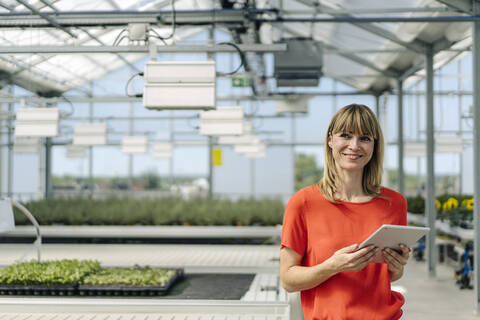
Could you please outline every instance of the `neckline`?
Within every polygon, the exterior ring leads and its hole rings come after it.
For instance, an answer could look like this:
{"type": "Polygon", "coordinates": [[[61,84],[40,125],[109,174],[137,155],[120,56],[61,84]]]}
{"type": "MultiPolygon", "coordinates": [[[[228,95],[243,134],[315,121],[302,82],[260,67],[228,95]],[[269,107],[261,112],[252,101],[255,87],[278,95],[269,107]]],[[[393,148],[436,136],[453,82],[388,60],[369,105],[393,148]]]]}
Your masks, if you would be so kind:
{"type": "MultiPolygon", "coordinates": [[[[379,197],[375,197],[367,201],[359,202],[340,201],[336,204],[345,204],[358,205],[367,204],[379,199],[379,197]]],[[[328,201],[323,194],[319,188],[318,184],[315,184],[314,187],[317,192],[326,200],[328,201]]],[[[383,187],[381,187],[381,194],[383,191],[383,187]]]]}

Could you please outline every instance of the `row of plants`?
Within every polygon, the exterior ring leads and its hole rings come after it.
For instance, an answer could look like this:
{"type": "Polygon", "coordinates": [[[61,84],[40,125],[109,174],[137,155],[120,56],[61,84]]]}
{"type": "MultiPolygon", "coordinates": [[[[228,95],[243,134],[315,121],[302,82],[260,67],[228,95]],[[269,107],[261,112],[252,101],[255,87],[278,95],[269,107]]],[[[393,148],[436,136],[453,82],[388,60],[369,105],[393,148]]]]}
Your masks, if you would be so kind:
{"type": "Polygon", "coordinates": [[[40,262],[32,261],[14,264],[0,270],[0,285],[43,285],[47,286],[64,285],[70,285],[74,286],[79,285],[114,286],[165,286],[177,274],[177,270],[173,269],[166,269],[135,266],[131,268],[102,268],[99,262],[94,260],[65,260],[46,261],[40,262]]]}
{"type": "MultiPolygon", "coordinates": [[[[109,198],[101,200],[78,198],[52,198],[25,203],[24,205],[35,217],[41,225],[61,224],[66,225],[236,225],[240,226],[255,225],[274,225],[281,224],[284,210],[284,203],[280,200],[270,200],[242,199],[237,201],[203,198],[184,199],[177,197],[167,197],[158,199],[109,198]]],[[[15,209],[15,221],[17,225],[30,224],[27,218],[15,209]]]]}
{"type": "MultiPolygon", "coordinates": [[[[437,197],[436,201],[437,219],[444,221],[448,221],[451,226],[459,226],[469,228],[471,227],[471,223],[473,219],[473,197],[470,195],[454,195],[447,194],[437,197]]],[[[408,212],[416,214],[424,214],[425,210],[425,199],[420,196],[407,198],[408,212]]]]}

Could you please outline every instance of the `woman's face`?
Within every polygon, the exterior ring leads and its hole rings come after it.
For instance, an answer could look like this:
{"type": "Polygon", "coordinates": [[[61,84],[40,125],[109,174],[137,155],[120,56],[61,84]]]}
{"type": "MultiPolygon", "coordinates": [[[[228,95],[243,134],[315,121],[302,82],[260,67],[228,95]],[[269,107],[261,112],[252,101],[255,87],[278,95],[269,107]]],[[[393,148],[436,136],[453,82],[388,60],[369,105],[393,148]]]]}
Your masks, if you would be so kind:
{"type": "Polygon", "coordinates": [[[374,149],[374,141],[373,137],[366,135],[358,135],[351,133],[343,133],[339,132],[330,136],[328,140],[328,144],[332,150],[332,154],[337,168],[349,171],[362,170],[368,163],[372,157],[374,149]]]}

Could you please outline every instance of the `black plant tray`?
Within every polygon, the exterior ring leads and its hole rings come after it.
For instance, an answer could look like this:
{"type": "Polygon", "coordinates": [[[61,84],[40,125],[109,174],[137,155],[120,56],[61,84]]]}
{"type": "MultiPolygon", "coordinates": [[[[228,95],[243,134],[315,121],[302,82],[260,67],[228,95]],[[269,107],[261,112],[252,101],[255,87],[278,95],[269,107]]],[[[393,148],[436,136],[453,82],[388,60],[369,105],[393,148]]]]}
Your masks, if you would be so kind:
{"type": "Polygon", "coordinates": [[[183,277],[183,269],[177,269],[175,274],[165,286],[125,286],[113,285],[109,286],[91,285],[15,285],[0,284],[0,295],[27,295],[50,296],[135,296],[156,296],[165,295],[175,282],[183,277]]]}
{"type": "Polygon", "coordinates": [[[165,295],[175,282],[183,277],[183,269],[177,269],[176,274],[172,277],[168,283],[162,286],[137,286],[115,285],[78,285],[78,294],[82,296],[158,296],[165,295]]]}
{"type": "Polygon", "coordinates": [[[72,296],[78,294],[77,285],[14,285],[0,284],[0,295],[31,295],[54,296],[72,296]]]}

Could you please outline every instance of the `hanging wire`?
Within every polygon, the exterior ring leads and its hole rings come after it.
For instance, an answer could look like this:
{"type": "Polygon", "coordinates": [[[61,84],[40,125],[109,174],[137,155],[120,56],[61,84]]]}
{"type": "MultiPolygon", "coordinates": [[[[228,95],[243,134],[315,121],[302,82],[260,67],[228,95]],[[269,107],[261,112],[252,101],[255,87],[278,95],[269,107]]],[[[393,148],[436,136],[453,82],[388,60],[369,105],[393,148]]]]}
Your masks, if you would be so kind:
{"type": "Polygon", "coordinates": [[[125,88],[125,94],[129,97],[143,97],[143,94],[139,93],[131,95],[130,93],[129,95],[128,89],[131,82],[134,78],[138,76],[143,77],[144,73],[142,71],[131,76],[127,82],[125,88]]]}
{"type": "Polygon", "coordinates": [[[74,111],[75,111],[73,103],[67,98],[63,95],[59,96],[66,101],[70,106],[70,112],[60,112],[60,118],[67,118],[72,115],[73,115],[74,111]]]}
{"type": "Polygon", "coordinates": [[[113,43],[113,46],[116,46],[120,44],[120,43],[126,36],[121,37],[124,32],[126,31],[126,28],[125,28],[123,29],[122,29],[115,39],[113,43]]]}
{"type": "Polygon", "coordinates": [[[225,76],[232,75],[238,72],[245,64],[245,55],[244,53],[235,43],[231,42],[220,42],[219,45],[229,45],[233,47],[238,51],[240,58],[241,62],[240,64],[234,71],[226,73],[221,72],[217,73],[221,76],[225,76]]]}
{"type": "Polygon", "coordinates": [[[157,39],[159,39],[166,47],[168,44],[165,40],[165,39],[160,36],[153,28],[149,29],[151,31],[156,35],[150,35],[149,33],[148,37],[150,40],[150,37],[157,39]]]}
{"type": "Polygon", "coordinates": [[[163,37],[157,34],[161,40],[166,40],[170,39],[174,36],[176,29],[176,15],[175,4],[175,0],[171,0],[172,13],[173,17],[172,22],[172,29],[171,34],[166,37],[163,37]]]}

